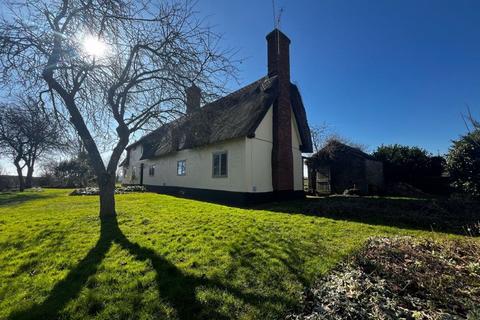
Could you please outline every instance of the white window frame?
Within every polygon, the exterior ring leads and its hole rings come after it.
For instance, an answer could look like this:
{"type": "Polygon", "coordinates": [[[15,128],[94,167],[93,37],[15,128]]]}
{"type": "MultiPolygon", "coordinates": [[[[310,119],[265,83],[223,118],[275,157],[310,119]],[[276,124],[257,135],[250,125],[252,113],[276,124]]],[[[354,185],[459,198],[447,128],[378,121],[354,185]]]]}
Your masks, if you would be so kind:
{"type": "Polygon", "coordinates": [[[228,151],[218,151],[220,152],[216,152],[212,153],[212,177],[215,178],[224,178],[228,177],[228,151]],[[225,174],[223,175],[221,174],[222,170],[222,165],[221,156],[224,155],[225,155],[226,159],[226,163],[225,174]],[[219,165],[218,174],[215,174],[215,157],[219,157],[219,165]]]}
{"type": "Polygon", "coordinates": [[[186,159],[182,160],[178,160],[177,162],[176,173],[177,171],[177,176],[185,176],[186,174],[186,159]],[[179,164],[182,163],[183,163],[183,171],[179,172],[179,164]]]}

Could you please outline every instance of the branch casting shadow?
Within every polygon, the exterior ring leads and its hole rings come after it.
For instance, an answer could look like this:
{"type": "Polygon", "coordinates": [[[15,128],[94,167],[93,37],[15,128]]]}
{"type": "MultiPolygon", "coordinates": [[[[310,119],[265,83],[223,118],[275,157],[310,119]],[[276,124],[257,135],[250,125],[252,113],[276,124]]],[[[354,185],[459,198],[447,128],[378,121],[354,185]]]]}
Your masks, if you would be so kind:
{"type": "Polygon", "coordinates": [[[156,273],[156,281],[159,295],[167,300],[176,311],[178,319],[226,319],[227,317],[217,312],[211,307],[207,310],[196,298],[195,289],[202,286],[224,290],[242,299],[247,303],[254,305],[261,305],[267,301],[283,302],[281,297],[268,297],[252,294],[244,293],[237,289],[226,286],[217,281],[201,277],[186,275],[174,265],[159,255],[153,250],[131,242],[120,230],[116,216],[108,218],[101,218],[101,234],[97,243],[79,263],[76,267],[69,272],[66,277],[55,285],[47,298],[41,304],[35,305],[25,310],[13,312],[8,318],[12,320],[37,319],[56,319],[60,317],[60,313],[69,302],[77,297],[87,282],[88,278],[96,273],[100,264],[113,244],[116,243],[135,257],[138,261],[150,261],[156,273]],[[173,282],[183,290],[180,291],[167,290],[173,282]]]}

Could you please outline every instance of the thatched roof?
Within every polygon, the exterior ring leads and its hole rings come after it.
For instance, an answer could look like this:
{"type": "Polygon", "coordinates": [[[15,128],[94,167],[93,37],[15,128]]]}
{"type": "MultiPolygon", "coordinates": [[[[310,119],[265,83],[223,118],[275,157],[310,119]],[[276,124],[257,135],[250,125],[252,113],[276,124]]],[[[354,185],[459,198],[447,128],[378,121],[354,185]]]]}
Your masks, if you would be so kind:
{"type": "Polygon", "coordinates": [[[372,156],[364,152],[357,148],[349,146],[337,140],[330,140],[323,148],[316,153],[311,156],[306,162],[308,166],[312,167],[317,168],[318,166],[331,164],[332,162],[340,160],[346,156],[362,158],[362,159],[375,160],[372,156]]]}
{"type": "MultiPolygon", "coordinates": [[[[141,159],[149,159],[159,157],[180,150],[193,148],[231,139],[243,137],[253,137],[255,131],[276,98],[278,93],[277,76],[270,77],[264,77],[226,96],[206,105],[194,112],[162,126],[127,147],[127,151],[132,147],[139,144],[143,144],[143,153],[141,159]]],[[[302,143],[301,152],[312,152],[312,146],[310,133],[302,100],[298,88],[291,84],[291,104],[297,121],[302,143]]],[[[120,165],[128,165],[127,159],[120,165]]]]}

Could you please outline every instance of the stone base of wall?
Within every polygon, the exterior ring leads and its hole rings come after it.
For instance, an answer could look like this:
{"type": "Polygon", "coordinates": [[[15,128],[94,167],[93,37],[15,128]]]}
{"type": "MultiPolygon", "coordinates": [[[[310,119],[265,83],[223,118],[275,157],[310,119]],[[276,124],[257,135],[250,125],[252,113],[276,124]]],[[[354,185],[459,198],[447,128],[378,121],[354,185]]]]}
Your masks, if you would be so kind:
{"type": "Polygon", "coordinates": [[[181,187],[166,186],[146,185],[145,186],[148,191],[171,195],[188,198],[211,202],[239,206],[249,206],[268,202],[304,199],[305,197],[304,191],[282,191],[258,193],[236,192],[227,191],[181,187]]]}

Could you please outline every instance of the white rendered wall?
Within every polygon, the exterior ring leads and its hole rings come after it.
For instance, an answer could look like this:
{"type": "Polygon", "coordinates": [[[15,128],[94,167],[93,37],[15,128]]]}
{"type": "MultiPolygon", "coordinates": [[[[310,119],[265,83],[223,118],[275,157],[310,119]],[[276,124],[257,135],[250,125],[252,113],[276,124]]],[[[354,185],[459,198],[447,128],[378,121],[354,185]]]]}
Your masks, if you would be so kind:
{"type": "Polygon", "coordinates": [[[143,160],[145,166],[143,183],[146,185],[169,186],[231,191],[242,192],[246,192],[247,188],[245,184],[245,138],[240,138],[227,141],[198,148],[182,150],[153,160],[143,160]],[[224,151],[228,152],[227,168],[227,177],[213,177],[212,173],[212,161],[214,153],[224,151]],[[177,161],[186,159],[186,174],[182,176],[177,175],[177,161]],[[149,176],[149,167],[155,164],[155,176],[149,176]]]}
{"type": "Polygon", "coordinates": [[[246,140],[246,184],[249,188],[248,192],[269,192],[273,191],[272,182],[272,170],[271,161],[273,142],[273,118],[272,109],[271,106],[256,130],[254,138],[246,140]]]}
{"type": "Polygon", "coordinates": [[[293,162],[294,186],[294,190],[303,190],[303,167],[302,154],[300,150],[301,142],[300,136],[297,123],[294,115],[292,110],[291,115],[292,113],[292,146],[293,162]]]}
{"type": "MultiPolygon", "coordinates": [[[[140,164],[144,162],[144,173],[143,184],[150,185],[184,187],[242,192],[273,192],[271,160],[273,141],[273,115],[271,106],[256,130],[254,138],[238,138],[194,149],[183,150],[152,160],[139,160],[141,156],[141,146],[130,150],[130,163],[124,178],[124,183],[139,184],[140,164]],[[228,177],[214,178],[212,174],[212,157],[214,152],[228,151],[228,177]],[[186,176],[177,176],[177,164],[178,160],[186,160],[186,176]],[[149,169],[150,165],[155,165],[155,176],[149,176],[149,169]],[[132,180],[132,167],[136,167],[136,179],[132,180]]],[[[295,119],[292,111],[292,148],[294,171],[294,190],[303,190],[302,155],[300,149],[300,137],[295,119]]]]}
{"type": "MultiPolygon", "coordinates": [[[[255,188],[257,192],[269,192],[273,191],[272,182],[272,173],[271,160],[273,144],[273,112],[271,107],[255,132],[255,138],[247,139],[246,150],[247,159],[246,160],[247,186],[250,186],[250,193],[255,188]]],[[[303,190],[303,169],[302,154],[300,150],[301,141],[297,123],[292,110],[291,114],[292,116],[291,126],[292,134],[292,145],[294,184],[294,190],[303,190]]]]}

